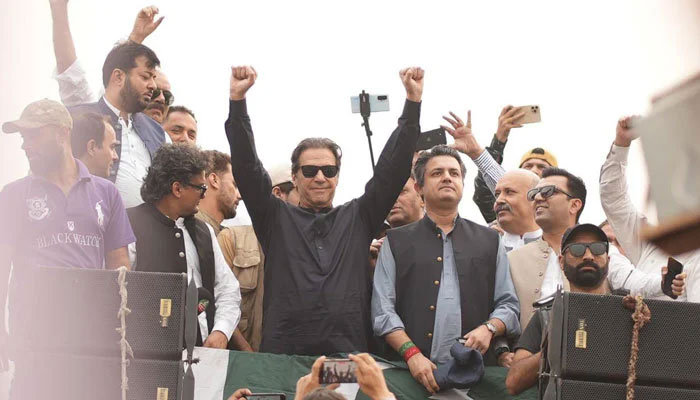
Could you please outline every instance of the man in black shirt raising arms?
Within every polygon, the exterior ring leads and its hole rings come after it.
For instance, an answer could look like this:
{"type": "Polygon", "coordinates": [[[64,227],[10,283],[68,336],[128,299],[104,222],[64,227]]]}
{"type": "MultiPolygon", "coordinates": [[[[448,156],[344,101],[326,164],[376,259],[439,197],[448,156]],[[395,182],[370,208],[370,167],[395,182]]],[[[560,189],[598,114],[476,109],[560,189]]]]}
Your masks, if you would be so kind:
{"type": "Polygon", "coordinates": [[[225,127],[231,150],[233,173],[266,257],[263,334],[260,352],[315,355],[368,350],[368,340],[372,331],[370,322],[371,274],[367,251],[374,235],[382,225],[410,174],[412,159],[420,129],[419,121],[424,71],[418,67],[401,70],[400,75],[408,97],[397,127],[388,140],[376,165],[374,175],[366,185],[364,195],[334,208],[333,200],[339,177],[341,151],[337,144],[328,138],[308,138],[299,143],[292,154],[292,177],[300,197],[299,207],[290,205],[272,195],[270,179],[257,156],[252,128],[246,106],[246,93],[256,80],[257,74],[251,66],[232,68],[229,115],[225,127]]]}

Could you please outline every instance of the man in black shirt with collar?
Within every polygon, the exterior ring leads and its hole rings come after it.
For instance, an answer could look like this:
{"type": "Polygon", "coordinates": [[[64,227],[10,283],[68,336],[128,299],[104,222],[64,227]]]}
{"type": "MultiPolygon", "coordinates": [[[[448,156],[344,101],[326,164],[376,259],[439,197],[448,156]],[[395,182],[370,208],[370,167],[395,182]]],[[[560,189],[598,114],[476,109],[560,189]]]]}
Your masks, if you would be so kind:
{"type": "Polygon", "coordinates": [[[291,206],[273,195],[270,178],[258,158],[245,98],[247,90],[254,84],[257,74],[250,66],[232,68],[229,117],[225,125],[231,151],[233,173],[266,257],[263,335],[260,352],[315,355],[368,350],[368,340],[372,333],[370,321],[371,274],[367,251],[375,233],[379,230],[409,176],[413,154],[420,129],[419,121],[424,71],[418,67],[401,70],[400,75],[407,93],[407,99],[396,129],[388,140],[378,160],[373,178],[366,185],[364,195],[334,208],[333,199],[338,181],[341,157],[340,147],[328,138],[304,139],[292,153],[292,177],[300,196],[300,207],[291,206]]]}

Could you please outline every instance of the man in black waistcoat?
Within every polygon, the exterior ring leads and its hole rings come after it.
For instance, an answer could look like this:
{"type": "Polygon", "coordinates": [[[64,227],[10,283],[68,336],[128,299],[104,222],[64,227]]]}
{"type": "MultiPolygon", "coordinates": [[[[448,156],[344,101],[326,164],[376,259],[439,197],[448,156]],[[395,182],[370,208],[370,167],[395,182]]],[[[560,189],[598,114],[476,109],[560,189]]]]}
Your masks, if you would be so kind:
{"type": "Polygon", "coordinates": [[[137,241],[129,250],[133,269],[137,271],[187,273],[189,279],[193,279],[197,287],[202,287],[212,294],[214,300],[199,317],[201,340],[205,347],[225,349],[240,318],[240,294],[239,283],[226,263],[211,226],[195,218],[200,200],[204,197],[207,189],[204,175],[208,160],[205,154],[195,147],[182,144],[164,145],[156,154],[140,191],[145,203],[127,210],[137,241]]]}
{"type": "MultiPolygon", "coordinates": [[[[464,345],[480,351],[493,363],[496,355],[487,354],[493,337],[519,334],[519,305],[511,279],[506,252],[496,231],[459,217],[458,206],[462,196],[465,167],[457,151],[447,145],[438,145],[420,155],[413,169],[417,192],[424,198],[426,215],[421,220],[399,228],[389,230],[380,252],[375,272],[372,305],[372,321],[375,334],[382,337],[407,363],[413,377],[432,393],[440,390],[432,371],[451,360],[450,349],[457,339],[465,338],[464,345]]],[[[460,148],[460,135],[455,135],[455,147],[460,148]]]]}

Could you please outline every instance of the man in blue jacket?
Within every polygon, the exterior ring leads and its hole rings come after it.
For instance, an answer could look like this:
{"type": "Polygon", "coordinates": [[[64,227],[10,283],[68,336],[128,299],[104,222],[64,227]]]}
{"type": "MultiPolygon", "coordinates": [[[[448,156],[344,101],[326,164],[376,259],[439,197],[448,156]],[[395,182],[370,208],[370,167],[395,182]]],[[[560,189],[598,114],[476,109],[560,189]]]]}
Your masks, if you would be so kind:
{"type": "Polygon", "coordinates": [[[134,207],[142,203],[140,188],[154,154],[165,141],[165,134],[161,126],[143,112],[151,100],[156,87],[156,69],[161,63],[154,52],[146,46],[131,41],[115,46],[107,56],[103,66],[103,82],[106,94],[95,103],[84,104],[70,109],[73,114],[89,111],[108,116],[116,132],[118,160],[114,162],[113,169],[109,178],[114,182],[122,197],[126,208],[134,207]]]}

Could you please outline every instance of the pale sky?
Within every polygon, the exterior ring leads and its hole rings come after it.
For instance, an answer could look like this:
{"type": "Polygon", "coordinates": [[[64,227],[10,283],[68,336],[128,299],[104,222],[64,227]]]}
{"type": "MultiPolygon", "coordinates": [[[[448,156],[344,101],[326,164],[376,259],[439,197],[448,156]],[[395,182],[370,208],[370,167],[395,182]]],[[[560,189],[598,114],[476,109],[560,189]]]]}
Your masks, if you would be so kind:
{"type": "MultiPolygon", "coordinates": [[[[372,115],[373,143],[377,157],[400,115],[405,93],[398,77],[398,69],[417,64],[426,70],[421,122],[423,132],[438,127],[444,114],[451,110],[464,117],[471,108],[474,132],[484,147],[491,141],[502,106],[540,104],[543,122],[512,131],[506,150],[504,168],[515,168],[523,152],[533,147],[543,147],[557,155],[560,166],[585,179],[589,193],[582,221],[598,223],[604,219],[598,195],[598,174],[613,138],[618,116],[647,111],[651,95],[700,69],[700,0],[660,1],[443,1],[421,2],[399,1],[169,1],[158,4],[166,20],[145,43],[156,51],[172,84],[176,102],[194,110],[199,121],[199,146],[229,152],[223,127],[227,112],[230,65],[252,64],[260,74],[247,99],[259,153],[267,167],[289,159],[293,147],[305,136],[328,136],[340,144],[344,154],[336,205],[360,195],[371,173],[366,139],[359,115],[350,113],[350,97],[362,91],[390,95],[391,112],[372,115]]],[[[27,104],[44,97],[58,99],[57,85],[52,78],[55,61],[52,48],[50,11],[48,0],[1,0],[2,59],[0,121],[16,119],[27,104]]],[[[112,44],[128,35],[138,10],[149,3],[130,0],[116,2],[71,0],[69,12],[77,53],[95,89],[99,89],[101,65],[112,44]]],[[[0,135],[0,186],[26,174],[28,167],[18,135],[0,135]]],[[[632,197],[641,207],[645,195],[646,177],[639,144],[635,142],[628,172],[632,197]]],[[[483,220],[471,198],[476,167],[464,156],[468,171],[460,214],[481,224],[483,220]]]]}

